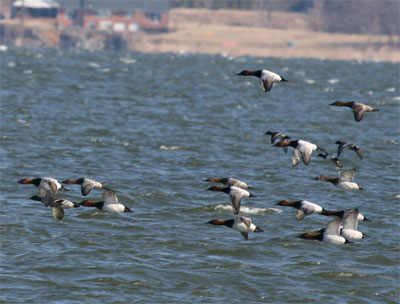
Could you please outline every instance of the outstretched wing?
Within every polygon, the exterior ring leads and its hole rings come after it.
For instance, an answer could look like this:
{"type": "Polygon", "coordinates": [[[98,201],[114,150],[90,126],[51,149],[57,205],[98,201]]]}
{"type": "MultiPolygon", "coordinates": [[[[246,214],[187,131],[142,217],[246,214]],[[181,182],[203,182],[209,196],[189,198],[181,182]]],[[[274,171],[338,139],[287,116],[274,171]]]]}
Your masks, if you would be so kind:
{"type": "Polygon", "coordinates": [[[240,232],[246,241],[247,239],[248,241],[248,232],[240,232]]]}
{"type": "Polygon", "coordinates": [[[337,157],[339,157],[342,152],[343,152],[344,148],[348,146],[349,144],[344,142],[340,142],[342,143],[338,146],[337,157]]]}
{"type": "Polygon", "coordinates": [[[84,196],[88,195],[91,190],[93,189],[94,183],[88,182],[84,184],[82,184],[81,188],[81,192],[83,196],[84,196]]]}
{"type": "Polygon", "coordinates": [[[306,213],[299,209],[297,210],[296,219],[298,220],[302,220],[306,215],[306,213]]]}
{"type": "Polygon", "coordinates": [[[109,204],[119,204],[118,198],[117,197],[115,193],[115,191],[111,190],[105,190],[103,194],[103,199],[104,203],[109,204]]]}
{"type": "Polygon", "coordinates": [[[353,182],[354,180],[354,175],[356,171],[356,169],[347,169],[339,172],[339,177],[342,182],[353,182]]]}
{"type": "Polygon", "coordinates": [[[54,199],[54,193],[50,191],[45,191],[47,190],[40,189],[39,192],[39,194],[41,198],[41,200],[45,207],[51,206],[51,204],[54,199]]]}
{"type": "Polygon", "coordinates": [[[230,195],[232,208],[233,210],[234,215],[238,215],[240,210],[241,199],[241,195],[239,193],[235,193],[237,194],[230,195]]]}
{"type": "Polygon", "coordinates": [[[269,92],[271,89],[273,85],[273,81],[266,79],[261,79],[261,85],[264,92],[269,92]]]}
{"type": "Polygon", "coordinates": [[[250,230],[251,225],[251,221],[250,218],[245,217],[241,216],[240,219],[246,226],[248,230],[249,228],[250,230]]]}
{"type": "Polygon", "coordinates": [[[358,104],[354,104],[352,110],[353,108],[354,117],[357,122],[361,121],[363,117],[365,112],[365,108],[364,105],[358,104]]]}
{"type": "Polygon", "coordinates": [[[52,212],[53,218],[58,220],[62,220],[65,214],[64,210],[60,207],[52,207],[52,212]]]}
{"type": "Polygon", "coordinates": [[[357,208],[356,209],[347,211],[347,213],[344,219],[343,229],[348,229],[357,230],[358,222],[358,216],[359,212],[357,208]]]}
{"type": "Polygon", "coordinates": [[[307,145],[307,146],[302,147],[301,154],[302,159],[305,165],[309,165],[311,158],[312,150],[313,152],[312,148],[307,145]]]}
{"type": "Polygon", "coordinates": [[[362,153],[360,149],[356,146],[355,145],[353,149],[361,160],[362,159],[363,159],[362,153]]]}
{"type": "Polygon", "coordinates": [[[295,148],[293,151],[292,164],[293,167],[297,166],[301,158],[301,152],[299,150],[295,148]]]}
{"type": "Polygon", "coordinates": [[[340,221],[338,220],[332,220],[334,221],[329,222],[326,228],[325,233],[325,234],[330,235],[340,235],[340,221]]]}

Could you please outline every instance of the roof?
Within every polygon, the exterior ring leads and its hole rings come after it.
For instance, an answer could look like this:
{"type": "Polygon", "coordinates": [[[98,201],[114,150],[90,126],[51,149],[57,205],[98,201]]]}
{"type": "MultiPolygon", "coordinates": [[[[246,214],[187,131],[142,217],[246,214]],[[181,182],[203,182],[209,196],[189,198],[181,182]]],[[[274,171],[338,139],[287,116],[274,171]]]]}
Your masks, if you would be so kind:
{"type": "Polygon", "coordinates": [[[157,13],[162,13],[170,9],[170,0],[58,0],[62,8],[71,9],[87,8],[91,8],[95,10],[105,9],[106,10],[122,10],[129,11],[140,10],[148,12],[157,13]]]}
{"type": "Polygon", "coordinates": [[[59,8],[60,6],[56,1],[52,0],[18,0],[14,2],[13,1],[13,6],[16,7],[21,7],[36,8],[41,9],[46,8],[50,9],[51,8],[59,8]]]}

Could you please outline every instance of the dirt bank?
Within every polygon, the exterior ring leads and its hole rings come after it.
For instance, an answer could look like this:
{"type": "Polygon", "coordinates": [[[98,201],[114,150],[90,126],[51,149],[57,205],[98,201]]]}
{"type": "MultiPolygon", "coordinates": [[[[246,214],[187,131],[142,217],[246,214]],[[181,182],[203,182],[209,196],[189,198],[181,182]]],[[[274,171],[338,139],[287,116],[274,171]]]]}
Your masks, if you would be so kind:
{"type": "Polygon", "coordinates": [[[170,33],[152,35],[138,34],[128,40],[128,48],[143,52],[179,52],[213,54],[225,53],[234,56],[250,55],[260,57],[309,58],[320,58],[338,60],[374,60],[400,62],[399,41],[399,36],[337,34],[318,32],[311,30],[319,20],[310,16],[311,20],[307,20],[307,16],[302,14],[253,12],[230,11],[224,10],[217,11],[182,9],[173,9],[170,15],[170,33]]]}

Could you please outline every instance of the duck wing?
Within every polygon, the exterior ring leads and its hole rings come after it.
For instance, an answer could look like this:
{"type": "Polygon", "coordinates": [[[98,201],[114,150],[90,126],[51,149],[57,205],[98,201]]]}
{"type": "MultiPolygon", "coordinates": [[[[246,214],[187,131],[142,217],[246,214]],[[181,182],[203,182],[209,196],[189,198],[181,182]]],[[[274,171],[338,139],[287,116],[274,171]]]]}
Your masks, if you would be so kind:
{"type": "Polygon", "coordinates": [[[337,157],[332,156],[332,158],[331,158],[333,162],[338,166],[336,167],[342,168],[343,166],[339,158],[337,157]]]}
{"type": "Polygon", "coordinates": [[[51,208],[52,210],[52,214],[54,219],[58,220],[62,220],[65,214],[64,210],[60,207],[53,207],[51,208]]]}
{"type": "Polygon", "coordinates": [[[233,211],[234,215],[238,215],[240,210],[241,198],[242,196],[238,193],[234,193],[230,195],[231,200],[231,204],[233,211]]]}
{"type": "Polygon", "coordinates": [[[349,146],[349,144],[345,142],[341,142],[338,147],[337,156],[338,158],[343,151],[345,147],[349,146]]]}
{"type": "Polygon", "coordinates": [[[356,169],[345,169],[347,170],[340,171],[339,174],[339,179],[343,182],[354,182],[354,175],[356,171],[356,169]]]}
{"type": "Polygon", "coordinates": [[[117,196],[116,197],[115,191],[111,190],[105,190],[103,194],[103,200],[105,204],[119,204],[119,202],[117,196]]]}
{"type": "Polygon", "coordinates": [[[250,229],[251,225],[251,221],[250,218],[245,217],[241,217],[242,222],[245,224],[248,229],[250,229]]]}
{"type": "Polygon", "coordinates": [[[261,85],[264,92],[268,92],[272,89],[273,83],[273,81],[266,79],[261,79],[261,85]]]}
{"type": "Polygon", "coordinates": [[[328,223],[327,228],[326,226],[325,234],[330,235],[340,235],[340,221],[335,219],[328,223]]]}
{"type": "Polygon", "coordinates": [[[41,189],[39,190],[39,194],[41,198],[41,200],[45,207],[51,206],[52,203],[54,199],[54,193],[50,192],[52,191],[48,191],[41,189]]]}
{"type": "Polygon", "coordinates": [[[353,107],[352,107],[354,115],[354,117],[357,122],[361,121],[364,115],[365,111],[365,106],[363,104],[355,103],[354,103],[353,107]]]}
{"type": "Polygon", "coordinates": [[[298,220],[302,220],[306,215],[306,213],[299,209],[297,210],[296,219],[298,220]]]}
{"type": "Polygon", "coordinates": [[[352,150],[354,150],[360,159],[363,159],[362,153],[361,151],[357,146],[353,145],[352,150]]]}
{"type": "Polygon", "coordinates": [[[312,151],[313,151],[311,147],[307,145],[308,146],[301,147],[301,149],[300,151],[302,159],[305,165],[309,165],[311,158],[312,151]]]}
{"type": "Polygon", "coordinates": [[[296,167],[300,161],[300,160],[302,157],[302,155],[300,151],[296,148],[293,150],[292,165],[294,167],[296,167]]]}
{"type": "Polygon", "coordinates": [[[81,192],[83,196],[87,196],[94,187],[94,183],[90,181],[86,181],[82,184],[81,188],[81,192]]]}
{"type": "Polygon", "coordinates": [[[344,219],[343,225],[343,229],[346,229],[357,230],[358,222],[358,217],[359,211],[356,207],[356,209],[347,211],[347,213],[344,219]]]}

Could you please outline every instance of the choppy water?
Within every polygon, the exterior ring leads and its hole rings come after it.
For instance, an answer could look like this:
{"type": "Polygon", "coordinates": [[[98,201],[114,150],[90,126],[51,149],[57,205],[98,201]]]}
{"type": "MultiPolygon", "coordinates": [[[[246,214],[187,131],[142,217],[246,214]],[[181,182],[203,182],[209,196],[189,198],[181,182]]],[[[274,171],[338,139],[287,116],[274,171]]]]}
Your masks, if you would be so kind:
{"type": "MultiPolygon", "coordinates": [[[[162,54],[61,52],[50,50],[10,50],[1,53],[1,299],[3,303],[361,303],[399,303],[399,66],[391,63],[311,60],[162,54]],[[53,219],[50,210],[26,198],[37,192],[34,186],[17,184],[18,179],[51,176],[60,180],[87,176],[103,182],[116,190],[120,200],[135,211],[113,216],[85,207],[67,211],[62,223],[53,219]],[[336,176],[338,169],[330,162],[314,156],[309,166],[291,167],[291,151],[287,154],[269,144],[270,138],[263,135],[267,130],[283,131],[294,138],[306,139],[334,152],[336,139],[351,142],[363,148],[364,160],[360,160],[351,150],[345,150],[342,158],[345,168],[357,167],[356,181],[366,187],[366,191],[346,192],[312,178],[321,174],[336,176]],[[282,199],[291,200],[307,199],[330,209],[358,208],[373,222],[359,223],[359,229],[370,237],[353,244],[337,246],[295,238],[301,233],[324,227],[330,219],[315,214],[297,222],[294,209],[275,206],[282,199]],[[233,176],[250,183],[257,197],[245,199],[241,208],[265,233],[250,234],[248,242],[235,230],[204,224],[212,218],[232,218],[227,194],[205,191],[210,185],[202,180],[212,176],[233,176]],[[235,76],[240,70],[266,68],[284,75],[290,82],[277,85],[267,95],[261,91],[258,79],[235,76]],[[380,112],[368,113],[360,123],[354,121],[350,109],[333,107],[328,105],[337,99],[346,100],[359,99],[379,108],[380,112]]],[[[83,200],[78,186],[70,185],[71,191],[59,195],[77,202],[83,200]]],[[[101,201],[101,191],[93,190],[88,198],[101,201]]]]}

